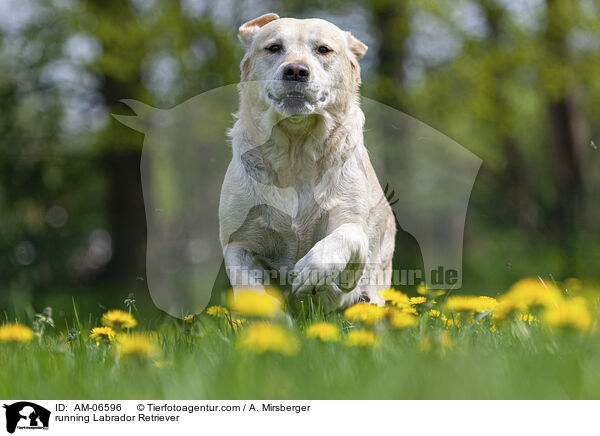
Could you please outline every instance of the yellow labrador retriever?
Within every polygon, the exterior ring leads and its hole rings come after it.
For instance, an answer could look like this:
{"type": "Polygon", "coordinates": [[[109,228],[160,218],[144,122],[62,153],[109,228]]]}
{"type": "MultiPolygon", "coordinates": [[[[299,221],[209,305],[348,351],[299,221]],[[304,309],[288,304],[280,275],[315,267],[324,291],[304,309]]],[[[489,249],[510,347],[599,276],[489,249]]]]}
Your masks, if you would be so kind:
{"type": "Polygon", "coordinates": [[[250,287],[264,293],[266,285],[278,285],[297,299],[318,299],[326,311],[342,308],[357,301],[384,303],[378,292],[390,286],[396,226],[394,217],[370,162],[363,140],[364,117],[359,104],[360,69],[358,61],[367,52],[367,46],[347,32],[324,20],[282,18],[270,12],[239,27],[239,37],[247,50],[241,64],[240,103],[234,127],[230,131],[233,155],[223,183],[219,208],[220,236],[227,272],[234,290],[250,287]]]}

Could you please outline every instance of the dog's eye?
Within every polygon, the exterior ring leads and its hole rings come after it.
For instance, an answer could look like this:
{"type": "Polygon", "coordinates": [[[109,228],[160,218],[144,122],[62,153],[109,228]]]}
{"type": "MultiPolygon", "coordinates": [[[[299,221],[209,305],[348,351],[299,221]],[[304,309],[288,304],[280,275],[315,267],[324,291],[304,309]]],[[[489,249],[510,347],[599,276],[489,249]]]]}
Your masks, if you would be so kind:
{"type": "Polygon", "coordinates": [[[272,53],[275,53],[281,50],[281,45],[277,44],[271,44],[265,48],[266,50],[272,53]]]}
{"type": "Polygon", "coordinates": [[[333,51],[333,50],[326,46],[323,45],[318,47],[317,51],[322,54],[326,54],[333,51]]]}

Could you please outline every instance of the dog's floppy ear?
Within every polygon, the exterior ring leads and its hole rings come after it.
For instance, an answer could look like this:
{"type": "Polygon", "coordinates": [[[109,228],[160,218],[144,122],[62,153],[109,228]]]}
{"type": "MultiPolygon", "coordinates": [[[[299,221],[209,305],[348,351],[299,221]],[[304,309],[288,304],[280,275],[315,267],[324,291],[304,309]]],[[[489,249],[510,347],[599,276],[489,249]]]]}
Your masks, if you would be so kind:
{"type": "Polygon", "coordinates": [[[359,59],[363,57],[366,53],[369,47],[366,45],[351,34],[350,32],[346,31],[347,40],[348,42],[348,46],[351,52],[359,59]]]}
{"type": "Polygon", "coordinates": [[[255,33],[262,27],[272,21],[276,20],[280,18],[277,14],[273,13],[268,13],[252,20],[247,22],[238,28],[238,38],[246,47],[250,46],[255,33]]]}

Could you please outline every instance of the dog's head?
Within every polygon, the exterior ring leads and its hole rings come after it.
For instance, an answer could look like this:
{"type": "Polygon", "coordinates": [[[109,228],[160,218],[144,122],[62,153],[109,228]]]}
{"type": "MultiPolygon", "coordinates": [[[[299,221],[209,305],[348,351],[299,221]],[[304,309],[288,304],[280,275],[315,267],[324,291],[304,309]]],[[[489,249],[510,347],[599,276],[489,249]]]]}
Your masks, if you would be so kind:
{"type": "Polygon", "coordinates": [[[241,64],[242,82],[256,81],[252,91],[254,104],[259,104],[264,111],[273,110],[283,117],[296,117],[325,112],[333,108],[342,109],[356,95],[360,84],[360,71],[358,61],[367,51],[367,46],[361,42],[348,32],[340,29],[330,22],[320,19],[304,19],[282,18],[272,13],[261,16],[242,25],[239,29],[239,38],[245,46],[247,51],[241,64]]]}

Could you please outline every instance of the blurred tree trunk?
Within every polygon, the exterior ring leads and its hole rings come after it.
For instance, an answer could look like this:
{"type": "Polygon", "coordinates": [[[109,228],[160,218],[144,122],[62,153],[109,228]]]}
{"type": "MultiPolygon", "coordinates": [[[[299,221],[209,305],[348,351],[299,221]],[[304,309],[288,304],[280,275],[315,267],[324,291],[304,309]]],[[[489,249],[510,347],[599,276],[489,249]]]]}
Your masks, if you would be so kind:
{"type": "MultiPolygon", "coordinates": [[[[125,282],[135,280],[137,276],[145,276],[146,221],[142,190],[140,169],[141,149],[140,145],[142,140],[139,134],[132,135],[128,128],[120,125],[113,120],[114,126],[109,127],[112,144],[102,150],[100,161],[105,172],[108,185],[107,192],[107,213],[113,245],[113,255],[105,273],[107,279],[121,280],[125,282]],[[132,143],[131,138],[140,140],[132,143]]],[[[119,83],[105,76],[102,81],[101,91],[108,107],[115,108],[120,105],[119,100],[133,93],[134,83],[130,87],[125,84],[119,83]]]]}
{"type": "MultiPolygon", "coordinates": [[[[512,110],[501,91],[506,81],[510,80],[508,76],[513,69],[513,65],[509,65],[500,70],[495,64],[492,70],[496,86],[492,88],[497,118],[493,129],[499,140],[504,158],[505,166],[501,172],[493,175],[498,187],[498,192],[505,192],[502,198],[504,202],[503,210],[507,211],[507,219],[520,226],[524,226],[530,231],[534,230],[537,219],[537,212],[535,208],[532,193],[533,186],[527,175],[526,165],[520,152],[514,135],[511,131],[511,127],[506,120],[507,114],[512,110]]],[[[508,23],[506,8],[498,4],[496,0],[480,0],[490,32],[487,39],[488,51],[493,52],[502,50],[503,41],[506,37],[504,26],[508,23]]]]}
{"type": "Polygon", "coordinates": [[[550,102],[548,109],[551,127],[552,144],[554,155],[554,177],[556,189],[556,200],[554,218],[559,237],[564,245],[570,245],[570,240],[574,235],[580,216],[584,215],[582,212],[583,184],[581,176],[580,167],[576,152],[576,145],[572,120],[573,112],[570,100],[566,96],[558,100],[550,102]]]}
{"type": "Polygon", "coordinates": [[[406,60],[406,41],[410,34],[410,29],[408,13],[408,8],[405,2],[390,0],[371,0],[370,2],[373,19],[373,28],[378,41],[378,52],[376,69],[377,73],[378,88],[376,92],[378,101],[402,110],[405,80],[404,64],[406,60]]]}
{"type": "MultiPolygon", "coordinates": [[[[576,117],[571,96],[572,91],[566,77],[558,76],[563,82],[557,92],[550,92],[548,110],[551,140],[556,198],[553,217],[556,230],[562,247],[565,251],[566,273],[570,273],[573,262],[575,232],[580,216],[584,216],[583,207],[583,182],[577,152],[576,134],[575,133],[576,117]]],[[[560,68],[569,63],[567,40],[574,5],[557,0],[547,0],[545,37],[548,57],[547,61],[556,60],[556,66],[560,68]]],[[[550,73],[558,75],[559,71],[550,73]]]]}

